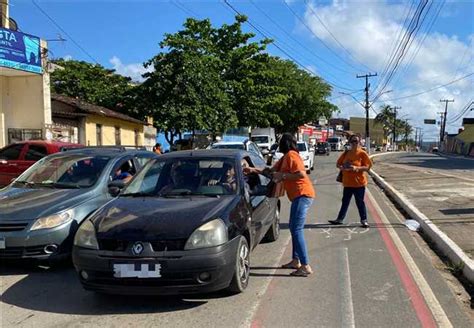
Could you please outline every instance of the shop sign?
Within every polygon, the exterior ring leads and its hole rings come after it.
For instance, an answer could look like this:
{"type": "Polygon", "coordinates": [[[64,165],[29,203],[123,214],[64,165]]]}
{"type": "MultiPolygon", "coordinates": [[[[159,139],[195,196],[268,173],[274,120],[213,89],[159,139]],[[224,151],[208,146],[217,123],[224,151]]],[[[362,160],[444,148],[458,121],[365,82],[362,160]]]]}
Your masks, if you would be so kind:
{"type": "Polygon", "coordinates": [[[3,28],[0,28],[0,66],[40,74],[42,73],[40,39],[37,37],[19,32],[3,28]]]}

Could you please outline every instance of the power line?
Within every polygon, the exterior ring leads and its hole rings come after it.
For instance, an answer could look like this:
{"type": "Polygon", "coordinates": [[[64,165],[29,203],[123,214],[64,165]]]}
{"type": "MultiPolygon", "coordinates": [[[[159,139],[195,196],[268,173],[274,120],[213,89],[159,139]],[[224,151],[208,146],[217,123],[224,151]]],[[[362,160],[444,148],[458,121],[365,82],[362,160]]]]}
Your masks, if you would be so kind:
{"type": "MultiPolygon", "coordinates": [[[[276,42],[271,43],[279,50],[289,58],[292,60],[299,66],[304,70],[311,74],[317,74],[302,64],[290,54],[276,43],[276,42]]],[[[268,36],[252,23],[250,19],[248,19],[247,22],[248,24],[265,38],[270,39],[268,36]]],[[[323,80],[334,87],[345,90],[354,91],[353,89],[349,89],[335,84],[321,77],[322,81],[323,80]]],[[[223,0],[226,5],[234,12],[238,15],[242,15],[241,13],[228,2],[228,0],[223,0]]]]}
{"type": "MultiPolygon", "coordinates": [[[[462,77],[442,85],[440,85],[424,91],[409,95],[395,98],[384,100],[387,101],[392,101],[409,98],[418,96],[423,94],[428,93],[437,89],[450,85],[465,79],[469,77],[474,75],[474,72],[472,72],[462,77]]],[[[376,100],[371,103],[373,103],[377,102],[376,100]]]]}
{"type": "Polygon", "coordinates": [[[359,69],[353,65],[349,62],[347,61],[336,52],[332,49],[320,38],[314,32],[304,21],[288,4],[286,1],[282,1],[285,5],[296,18],[310,31],[312,35],[318,39],[324,46],[326,48],[331,52],[338,58],[343,62],[355,69],[359,69]]]}
{"type": "Polygon", "coordinates": [[[325,59],[321,56],[317,55],[314,51],[310,49],[298,40],[295,38],[283,28],[269,15],[262,9],[252,0],[250,0],[250,3],[269,20],[280,30],[289,38],[295,42],[310,54],[333,68],[339,71],[350,74],[354,74],[351,72],[343,69],[331,63],[325,59]]]}
{"type": "Polygon", "coordinates": [[[77,42],[75,41],[73,37],[58,24],[46,11],[37,4],[35,0],[31,0],[32,2],[44,16],[45,16],[59,29],[72,41],[75,45],[95,63],[100,65],[98,61],[87,51],[77,42]]]}
{"type": "Polygon", "coordinates": [[[170,0],[171,4],[175,5],[174,6],[188,15],[196,17],[199,17],[199,15],[198,15],[194,12],[185,6],[184,4],[177,0],[170,0]]]}
{"type": "Polygon", "coordinates": [[[426,0],[421,6],[417,15],[416,12],[413,20],[415,24],[410,24],[410,26],[414,26],[406,33],[406,38],[403,38],[406,40],[401,48],[399,54],[392,67],[391,71],[385,81],[381,82],[382,86],[378,94],[375,98],[378,98],[387,86],[395,74],[400,64],[403,60],[406,55],[406,50],[411,44],[410,40],[414,38],[421,27],[421,24],[419,27],[419,22],[424,9],[428,3],[428,0],[426,0]]]}
{"type": "Polygon", "coordinates": [[[360,61],[354,56],[351,54],[349,50],[342,45],[342,44],[334,35],[319,16],[313,9],[311,4],[309,4],[307,0],[303,0],[311,12],[317,19],[320,23],[333,39],[348,55],[350,57],[357,62],[366,68],[371,71],[375,71],[360,61]]]}

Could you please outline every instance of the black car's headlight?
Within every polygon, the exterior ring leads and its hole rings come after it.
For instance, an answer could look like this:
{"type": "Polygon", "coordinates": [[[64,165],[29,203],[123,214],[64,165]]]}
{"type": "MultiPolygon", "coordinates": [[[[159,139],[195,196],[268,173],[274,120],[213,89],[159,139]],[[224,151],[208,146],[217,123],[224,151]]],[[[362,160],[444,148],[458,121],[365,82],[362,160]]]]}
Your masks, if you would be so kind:
{"type": "Polygon", "coordinates": [[[35,230],[53,228],[63,224],[72,220],[74,214],[72,209],[70,209],[65,211],[40,218],[35,221],[30,230],[35,230]]]}
{"type": "Polygon", "coordinates": [[[228,239],[227,227],[221,219],[215,219],[215,220],[208,222],[200,227],[194,231],[188,239],[185,246],[185,250],[203,248],[217,246],[226,243],[228,239]]]}
{"type": "Polygon", "coordinates": [[[80,227],[76,233],[74,240],[74,245],[77,246],[85,248],[94,249],[96,250],[99,249],[97,240],[96,235],[95,229],[93,224],[90,220],[86,220],[80,227]]]}

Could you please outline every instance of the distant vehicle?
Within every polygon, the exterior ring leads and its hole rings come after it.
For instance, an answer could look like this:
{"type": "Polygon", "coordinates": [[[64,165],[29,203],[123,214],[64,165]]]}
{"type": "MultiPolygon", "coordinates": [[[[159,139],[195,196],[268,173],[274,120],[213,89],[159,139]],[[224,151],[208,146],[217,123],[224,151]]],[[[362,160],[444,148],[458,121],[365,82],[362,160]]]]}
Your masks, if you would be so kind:
{"type": "Polygon", "coordinates": [[[237,141],[222,141],[214,143],[207,148],[210,149],[234,149],[243,150],[247,151],[256,155],[262,159],[264,159],[264,157],[261,151],[257,145],[253,142],[247,139],[241,142],[237,141]]]}
{"type": "MultiPolygon", "coordinates": [[[[298,149],[300,156],[304,163],[307,174],[311,174],[311,170],[314,170],[314,158],[315,154],[313,148],[309,146],[307,142],[302,141],[298,141],[297,144],[298,149]]],[[[283,157],[283,153],[279,152],[278,148],[273,155],[272,161],[272,165],[273,165],[279,160],[283,157]]]]}
{"type": "Polygon", "coordinates": [[[85,147],[79,144],[41,140],[31,140],[12,144],[1,149],[0,150],[0,187],[10,184],[13,179],[17,177],[36,162],[42,158],[51,154],[59,152],[66,148],[85,147]]]}
{"type": "Polygon", "coordinates": [[[327,140],[330,145],[332,151],[343,151],[344,149],[344,142],[342,137],[331,137],[327,140]]]}
{"type": "Polygon", "coordinates": [[[268,154],[265,153],[267,152],[271,149],[270,148],[276,141],[275,131],[274,128],[256,128],[251,131],[251,141],[252,141],[257,144],[257,145],[261,150],[265,152],[264,156],[268,154]]]}
{"type": "Polygon", "coordinates": [[[101,148],[96,147],[65,151],[51,155],[38,161],[9,185],[0,191],[0,259],[30,259],[47,260],[51,262],[65,258],[70,255],[74,235],[82,221],[107,202],[116,197],[120,187],[123,187],[127,178],[136,174],[149,160],[159,156],[151,152],[144,150],[129,150],[109,147],[101,148]],[[109,190],[115,190],[113,194],[108,192],[108,184],[114,184],[109,190]]]}
{"type": "Polygon", "coordinates": [[[382,151],[382,147],[378,145],[375,147],[375,151],[382,151]]]}
{"type": "Polygon", "coordinates": [[[315,147],[315,153],[317,154],[321,154],[329,156],[330,154],[330,146],[328,142],[318,142],[315,147]]]}
{"type": "Polygon", "coordinates": [[[439,148],[435,146],[435,147],[432,148],[432,153],[438,153],[439,152],[439,148]]]}
{"type": "Polygon", "coordinates": [[[180,294],[203,293],[226,289],[233,293],[240,293],[246,289],[251,278],[251,251],[264,239],[271,242],[279,238],[280,206],[279,199],[266,197],[269,178],[255,174],[244,176],[241,165],[244,160],[252,167],[265,168],[263,160],[253,160],[253,156],[247,152],[235,150],[196,150],[165,154],[147,164],[118,197],[97,211],[81,225],[74,239],[73,261],[81,283],[85,289],[99,292],[125,294],[180,294]]]}

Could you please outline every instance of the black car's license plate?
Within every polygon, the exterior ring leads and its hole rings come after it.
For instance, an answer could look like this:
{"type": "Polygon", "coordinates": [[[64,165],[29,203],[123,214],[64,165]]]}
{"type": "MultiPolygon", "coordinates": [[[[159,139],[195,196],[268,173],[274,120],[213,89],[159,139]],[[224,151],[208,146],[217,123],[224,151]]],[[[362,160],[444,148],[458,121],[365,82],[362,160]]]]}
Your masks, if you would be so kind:
{"type": "Polygon", "coordinates": [[[162,265],[157,262],[116,262],[111,264],[114,272],[114,278],[141,278],[145,279],[150,278],[161,278],[162,265]]]}

